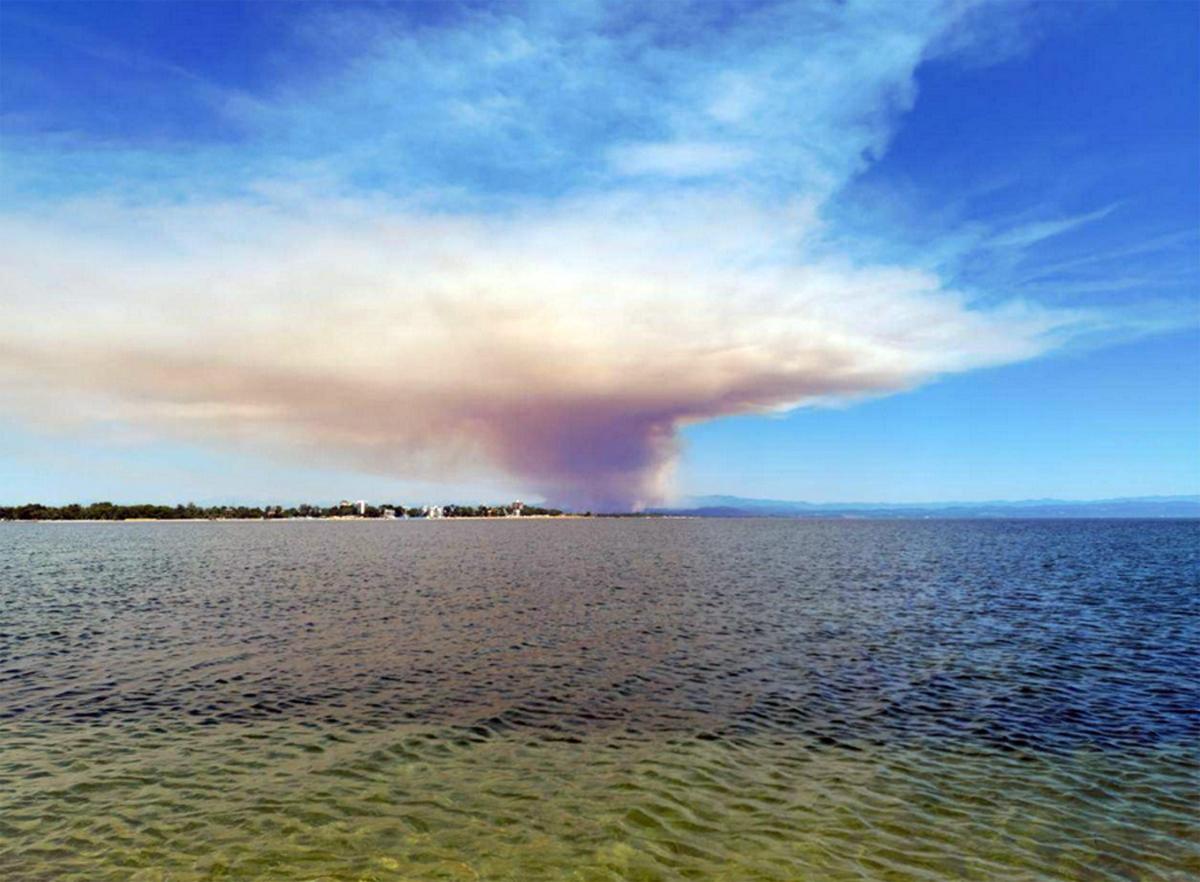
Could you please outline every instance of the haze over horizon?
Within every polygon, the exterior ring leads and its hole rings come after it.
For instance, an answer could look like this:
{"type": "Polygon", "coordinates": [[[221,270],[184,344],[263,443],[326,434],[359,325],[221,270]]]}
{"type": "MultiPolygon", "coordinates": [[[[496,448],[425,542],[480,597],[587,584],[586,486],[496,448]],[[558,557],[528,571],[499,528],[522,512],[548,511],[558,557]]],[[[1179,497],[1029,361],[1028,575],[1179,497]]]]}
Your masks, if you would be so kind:
{"type": "Polygon", "coordinates": [[[0,9],[0,250],[6,271],[0,305],[0,502],[244,498],[538,499],[578,509],[625,510],[703,494],[874,502],[1154,496],[1200,493],[1200,147],[1200,8],[1189,3],[1099,5],[927,3],[584,4],[72,4],[6,2],[0,9]]]}

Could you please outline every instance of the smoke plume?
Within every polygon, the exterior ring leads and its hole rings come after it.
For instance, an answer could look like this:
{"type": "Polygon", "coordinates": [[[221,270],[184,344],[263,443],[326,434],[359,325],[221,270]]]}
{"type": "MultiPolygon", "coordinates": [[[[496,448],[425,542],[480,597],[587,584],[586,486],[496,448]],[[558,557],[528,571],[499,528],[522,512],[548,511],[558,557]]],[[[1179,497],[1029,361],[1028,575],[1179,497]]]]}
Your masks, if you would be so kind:
{"type": "Polygon", "coordinates": [[[915,260],[889,264],[864,257],[848,230],[822,226],[840,189],[884,153],[897,122],[916,100],[915,69],[932,54],[974,51],[1011,8],[951,0],[744,4],[531,3],[462,5],[424,22],[413,10],[354,5],[296,7],[294,32],[273,49],[272,77],[232,87],[170,62],[150,63],[154,45],[79,44],[86,57],[118,67],[133,93],[80,118],[37,117],[6,142],[6,194],[0,214],[0,407],[29,421],[77,432],[101,427],[242,447],[397,477],[441,480],[470,473],[511,476],[515,485],[571,507],[629,510],[665,498],[681,426],[731,415],[773,412],[896,392],[948,373],[1029,358],[1057,344],[1075,316],[955,291],[915,260]]]}
{"type": "Polygon", "coordinates": [[[305,206],[201,204],[165,208],[80,204],[6,230],[4,256],[11,281],[0,339],[0,372],[8,405],[41,422],[121,421],[186,439],[244,443],[392,475],[433,478],[479,469],[504,472],[556,503],[602,510],[624,510],[663,500],[681,426],[732,414],[761,413],[906,389],[944,373],[1027,358],[1048,347],[1070,317],[1012,305],[981,311],[926,272],[891,266],[854,266],[839,258],[763,259],[789,250],[802,255],[814,223],[805,205],[766,210],[725,196],[660,201],[603,199],[527,209],[500,219],[406,214],[372,205],[305,201],[305,206]]]}

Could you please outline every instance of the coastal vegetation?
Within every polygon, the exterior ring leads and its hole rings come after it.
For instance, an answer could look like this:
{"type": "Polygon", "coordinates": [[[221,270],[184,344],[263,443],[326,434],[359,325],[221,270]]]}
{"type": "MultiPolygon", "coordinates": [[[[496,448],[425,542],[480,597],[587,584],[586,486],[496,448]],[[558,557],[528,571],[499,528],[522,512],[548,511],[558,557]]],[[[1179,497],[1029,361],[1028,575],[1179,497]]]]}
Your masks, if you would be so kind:
{"type": "Polygon", "coordinates": [[[345,518],[378,519],[407,517],[411,518],[512,517],[518,514],[525,516],[563,516],[563,510],[516,503],[496,506],[480,505],[448,505],[432,507],[408,507],[398,504],[374,505],[346,502],[331,506],[303,504],[295,506],[270,505],[262,506],[199,506],[191,502],[176,505],[144,504],[116,504],[105,501],[86,504],[73,504],[54,506],[32,503],[15,506],[0,506],[0,520],[41,521],[200,520],[345,518]]]}

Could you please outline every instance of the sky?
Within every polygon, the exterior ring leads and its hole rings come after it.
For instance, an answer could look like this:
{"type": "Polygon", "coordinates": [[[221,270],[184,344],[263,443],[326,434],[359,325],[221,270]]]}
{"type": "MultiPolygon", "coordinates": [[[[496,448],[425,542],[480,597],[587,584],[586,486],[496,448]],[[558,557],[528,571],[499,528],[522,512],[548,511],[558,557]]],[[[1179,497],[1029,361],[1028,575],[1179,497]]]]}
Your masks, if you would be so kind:
{"type": "Polygon", "coordinates": [[[715,493],[781,499],[884,502],[1165,495],[1200,493],[1200,5],[1193,3],[858,2],[618,3],[6,3],[0,22],[0,503],[90,501],[298,502],[361,498],[411,503],[517,499],[622,511],[715,493]]]}

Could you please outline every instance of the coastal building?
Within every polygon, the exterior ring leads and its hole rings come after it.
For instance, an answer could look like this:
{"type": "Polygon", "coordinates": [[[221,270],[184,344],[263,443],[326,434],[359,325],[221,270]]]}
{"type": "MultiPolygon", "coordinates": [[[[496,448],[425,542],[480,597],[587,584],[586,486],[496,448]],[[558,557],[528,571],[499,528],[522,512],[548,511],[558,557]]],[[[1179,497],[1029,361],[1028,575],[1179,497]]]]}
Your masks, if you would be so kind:
{"type": "Polygon", "coordinates": [[[355,510],[360,516],[365,515],[368,503],[363,500],[359,500],[352,503],[355,510]]]}

